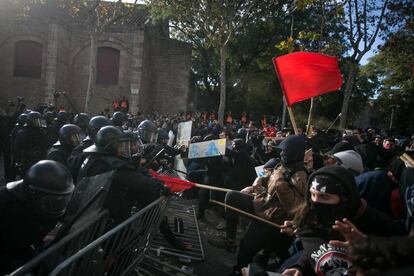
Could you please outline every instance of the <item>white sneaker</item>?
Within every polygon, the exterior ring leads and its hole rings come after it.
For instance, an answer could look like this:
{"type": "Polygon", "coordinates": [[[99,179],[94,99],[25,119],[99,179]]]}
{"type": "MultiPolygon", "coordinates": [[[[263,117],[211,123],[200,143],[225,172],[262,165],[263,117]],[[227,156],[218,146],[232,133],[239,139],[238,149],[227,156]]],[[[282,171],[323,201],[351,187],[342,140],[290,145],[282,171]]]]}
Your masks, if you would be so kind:
{"type": "Polygon", "coordinates": [[[217,230],[224,230],[226,227],[226,223],[227,222],[223,221],[219,223],[216,227],[217,230]]]}

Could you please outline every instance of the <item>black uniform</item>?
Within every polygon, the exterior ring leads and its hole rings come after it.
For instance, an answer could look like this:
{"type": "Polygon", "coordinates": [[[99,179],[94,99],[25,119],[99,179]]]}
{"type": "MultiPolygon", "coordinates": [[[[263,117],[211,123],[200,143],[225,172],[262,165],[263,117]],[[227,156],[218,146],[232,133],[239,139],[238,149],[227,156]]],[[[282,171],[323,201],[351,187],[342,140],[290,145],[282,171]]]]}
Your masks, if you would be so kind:
{"type": "Polygon", "coordinates": [[[34,242],[41,244],[43,238],[53,229],[57,222],[56,219],[45,218],[34,212],[33,208],[28,205],[27,202],[14,196],[4,187],[0,187],[0,245],[0,275],[4,275],[5,273],[9,273],[32,258],[34,255],[30,247],[34,242]]]}
{"type": "Polygon", "coordinates": [[[164,188],[162,184],[140,173],[126,160],[106,154],[98,153],[91,153],[89,157],[85,160],[85,166],[81,168],[79,175],[79,180],[83,177],[89,177],[115,170],[112,182],[103,205],[103,209],[109,209],[111,219],[114,225],[118,224],[129,217],[132,209],[140,209],[157,199],[160,195],[160,191],[164,188]]]}
{"type": "Polygon", "coordinates": [[[14,146],[14,160],[21,165],[21,172],[22,174],[32,165],[38,161],[44,159],[46,155],[47,146],[45,142],[45,133],[43,129],[36,127],[31,127],[27,126],[18,131],[16,135],[14,146]]]}
{"type": "Polygon", "coordinates": [[[55,144],[48,150],[47,154],[46,159],[51,160],[53,160],[61,163],[67,166],[67,161],[71,154],[73,148],[71,147],[59,144],[57,145],[55,144]]]}

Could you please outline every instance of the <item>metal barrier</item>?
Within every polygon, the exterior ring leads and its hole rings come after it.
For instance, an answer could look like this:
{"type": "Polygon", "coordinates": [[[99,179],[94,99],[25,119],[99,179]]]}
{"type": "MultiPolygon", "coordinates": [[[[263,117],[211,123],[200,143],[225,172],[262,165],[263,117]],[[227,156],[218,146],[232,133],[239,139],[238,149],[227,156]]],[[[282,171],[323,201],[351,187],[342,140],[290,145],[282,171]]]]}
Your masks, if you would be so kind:
{"type": "Polygon", "coordinates": [[[92,242],[56,266],[50,275],[86,275],[90,276],[99,275],[128,275],[143,258],[146,251],[148,249],[153,236],[157,231],[167,203],[168,198],[163,197],[153,202],[126,220],[92,242]]]}
{"type": "Polygon", "coordinates": [[[63,260],[69,257],[104,233],[107,223],[109,215],[108,211],[105,210],[98,213],[93,217],[79,225],[70,233],[43,251],[38,255],[27,263],[9,275],[13,276],[34,275],[47,275],[63,260]]]}
{"type": "Polygon", "coordinates": [[[168,222],[171,228],[176,230],[174,226],[174,220],[178,218],[182,220],[183,223],[181,232],[175,232],[175,235],[178,241],[191,247],[187,249],[179,249],[174,247],[165,240],[163,235],[158,232],[154,238],[153,242],[151,244],[151,251],[156,254],[163,254],[193,261],[203,261],[205,257],[202,241],[198,224],[196,217],[194,204],[197,203],[192,200],[188,200],[181,198],[175,197],[170,200],[166,210],[166,215],[168,218],[168,222]]]}

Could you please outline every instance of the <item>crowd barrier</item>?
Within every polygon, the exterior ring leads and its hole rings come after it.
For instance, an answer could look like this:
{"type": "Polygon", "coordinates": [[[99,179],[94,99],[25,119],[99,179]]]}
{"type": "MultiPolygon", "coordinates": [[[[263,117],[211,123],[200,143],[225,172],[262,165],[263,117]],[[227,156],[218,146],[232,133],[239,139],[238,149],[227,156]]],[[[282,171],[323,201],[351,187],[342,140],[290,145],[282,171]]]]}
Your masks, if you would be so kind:
{"type": "Polygon", "coordinates": [[[100,212],[92,218],[85,222],[76,229],[43,251],[38,255],[27,263],[9,275],[13,276],[39,275],[48,275],[60,262],[74,254],[104,233],[109,215],[107,210],[100,212]]]}
{"type": "MultiPolygon", "coordinates": [[[[87,225],[81,227],[75,232],[68,235],[45,251],[28,263],[11,274],[12,275],[86,275],[90,276],[101,275],[128,275],[144,257],[147,250],[154,235],[157,231],[168,200],[166,197],[162,197],[147,206],[104,234],[96,232],[89,232],[87,229],[98,227],[100,230],[101,224],[100,220],[107,217],[107,212],[102,213],[87,225]],[[81,246],[76,245],[76,238],[91,235],[94,234],[94,238],[90,239],[87,243],[83,242],[81,246]],[[43,263],[48,264],[45,269],[43,263]]],[[[107,221],[105,218],[105,226],[107,221]]]]}
{"type": "Polygon", "coordinates": [[[51,271],[50,275],[86,275],[90,276],[101,275],[128,275],[143,258],[154,235],[157,231],[167,203],[167,198],[161,197],[144,208],[123,222],[107,232],[58,265],[51,271]]]}

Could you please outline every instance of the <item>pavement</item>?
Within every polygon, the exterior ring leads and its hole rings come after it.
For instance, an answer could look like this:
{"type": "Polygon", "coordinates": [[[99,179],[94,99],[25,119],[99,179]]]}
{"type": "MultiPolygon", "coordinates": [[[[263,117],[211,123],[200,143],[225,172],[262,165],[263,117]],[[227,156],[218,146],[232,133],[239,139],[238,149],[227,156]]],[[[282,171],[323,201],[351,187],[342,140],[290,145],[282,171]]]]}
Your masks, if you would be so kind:
{"type": "Polygon", "coordinates": [[[216,225],[220,222],[224,220],[218,216],[215,211],[207,210],[206,212],[205,219],[199,220],[199,225],[201,237],[202,237],[205,254],[205,260],[202,262],[196,263],[193,265],[194,269],[194,274],[202,276],[207,275],[217,275],[215,276],[227,275],[231,273],[233,265],[235,265],[236,261],[236,253],[229,253],[223,249],[221,249],[211,246],[207,241],[208,237],[216,235],[221,235],[225,232],[216,230],[216,225]]]}

